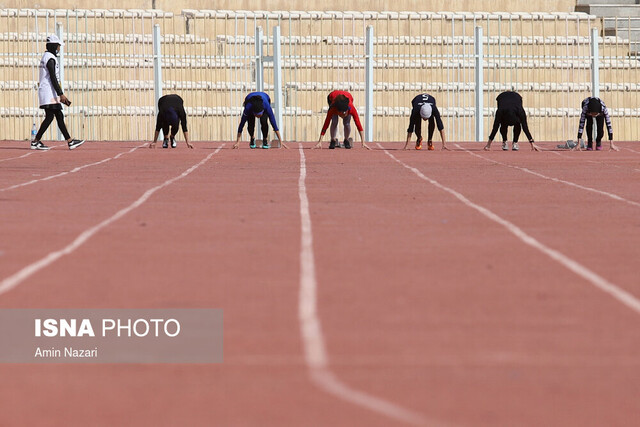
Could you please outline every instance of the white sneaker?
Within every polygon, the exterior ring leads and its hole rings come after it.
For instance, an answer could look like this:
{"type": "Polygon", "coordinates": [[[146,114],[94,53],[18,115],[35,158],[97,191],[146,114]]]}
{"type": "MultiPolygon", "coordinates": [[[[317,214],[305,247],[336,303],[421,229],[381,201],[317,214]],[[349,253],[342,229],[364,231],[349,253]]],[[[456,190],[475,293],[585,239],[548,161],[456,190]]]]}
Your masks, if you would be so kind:
{"type": "Polygon", "coordinates": [[[512,150],[514,151],[518,151],[519,149],[518,143],[516,142],[515,141],[512,145],[512,150]]]}
{"type": "Polygon", "coordinates": [[[29,147],[33,150],[43,150],[45,151],[50,149],[51,148],[45,145],[40,141],[32,141],[31,143],[31,147],[29,147]]]}
{"type": "Polygon", "coordinates": [[[509,150],[508,145],[508,144],[506,141],[502,143],[502,150],[507,151],[509,150]]]}
{"type": "Polygon", "coordinates": [[[83,144],[86,141],[84,140],[71,139],[73,140],[68,143],[68,147],[71,151],[72,150],[83,144]]]}

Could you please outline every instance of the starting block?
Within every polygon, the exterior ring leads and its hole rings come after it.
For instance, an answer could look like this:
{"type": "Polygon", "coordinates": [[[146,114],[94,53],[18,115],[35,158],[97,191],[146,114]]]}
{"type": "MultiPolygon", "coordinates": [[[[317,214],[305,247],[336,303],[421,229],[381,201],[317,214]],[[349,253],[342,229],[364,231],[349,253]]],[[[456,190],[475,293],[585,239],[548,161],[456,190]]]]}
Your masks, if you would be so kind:
{"type": "MultiPolygon", "coordinates": [[[[345,148],[344,142],[340,142],[340,140],[337,145],[336,143],[336,148],[345,148]]],[[[353,138],[349,137],[348,140],[350,143],[352,148],[353,146],[353,138]]]]}
{"type": "MultiPolygon", "coordinates": [[[[578,143],[577,141],[571,140],[567,140],[565,144],[561,144],[557,145],[558,150],[559,149],[573,149],[578,143]]],[[[583,141],[580,141],[580,148],[586,148],[586,147],[583,141]]]]}

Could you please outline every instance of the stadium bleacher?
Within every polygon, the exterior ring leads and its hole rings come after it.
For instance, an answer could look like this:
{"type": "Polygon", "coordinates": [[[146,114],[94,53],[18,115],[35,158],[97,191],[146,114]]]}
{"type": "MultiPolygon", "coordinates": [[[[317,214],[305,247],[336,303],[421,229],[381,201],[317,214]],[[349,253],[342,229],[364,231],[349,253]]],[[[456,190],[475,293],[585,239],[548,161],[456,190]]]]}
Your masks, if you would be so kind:
{"type": "MultiPolygon", "coordinates": [[[[195,118],[190,126],[194,140],[233,140],[236,114],[246,93],[255,89],[255,26],[263,27],[265,55],[273,55],[272,27],[279,24],[282,30],[284,106],[283,133],[290,140],[316,140],[326,107],[326,94],[335,89],[352,90],[359,110],[364,108],[365,27],[374,27],[374,138],[378,140],[403,140],[409,102],[416,93],[427,92],[435,96],[451,128],[450,139],[472,141],[474,117],[474,27],[483,27],[485,39],[485,130],[491,126],[495,95],[505,90],[517,90],[523,95],[528,113],[533,117],[530,126],[537,140],[560,140],[573,135],[580,101],[591,93],[590,28],[604,29],[603,21],[589,14],[570,12],[432,12],[184,10],[178,13],[149,10],[98,9],[92,10],[3,9],[0,14],[6,32],[0,33],[0,89],[13,93],[11,104],[0,110],[0,121],[9,131],[8,139],[23,139],[40,113],[35,102],[37,68],[47,34],[56,31],[55,23],[62,23],[66,44],[64,54],[64,85],[74,104],[68,111],[70,127],[90,139],[146,139],[154,121],[153,48],[152,26],[158,24],[162,31],[163,93],[180,93],[195,116],[212,118],[216,125],[195,118]],[[553,117],[558,120],[538,120],[534,118],[553,117]]],[[[630,41],[611,34],[600,38],[600,91],[615,117],[622,117],[617,138],[637,139],[636,130],[626,124],[638,109],[638,63],[631,57],[630,41]]],[[[265,62],[265,91],[273,90],[273,62],[265,62]]]]}

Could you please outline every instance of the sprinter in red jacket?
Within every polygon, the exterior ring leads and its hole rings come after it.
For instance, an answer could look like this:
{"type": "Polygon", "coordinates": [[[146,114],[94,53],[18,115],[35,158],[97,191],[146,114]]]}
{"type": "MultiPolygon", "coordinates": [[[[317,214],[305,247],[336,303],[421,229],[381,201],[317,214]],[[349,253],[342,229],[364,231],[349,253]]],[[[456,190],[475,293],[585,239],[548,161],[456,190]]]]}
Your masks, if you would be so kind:
{"type": "Polygon", "coordinates": [[[369,149],[364,140],[363,128],[356,108],[353,104],[353,97],[349,92],[336,90],[330,93],[327,98],[329,107],[319,140],[314,148],[321,148],[321,142],[331,122],[330,134],[331,140],[329,148],[333,149],[338,145],[337,133],[338,119],[343,118],[344,134],[344,147],[348,149],[352,148],[350,139],[351,127],[351,120],[352,116],[358,130],[363,148],[369,149]]]}

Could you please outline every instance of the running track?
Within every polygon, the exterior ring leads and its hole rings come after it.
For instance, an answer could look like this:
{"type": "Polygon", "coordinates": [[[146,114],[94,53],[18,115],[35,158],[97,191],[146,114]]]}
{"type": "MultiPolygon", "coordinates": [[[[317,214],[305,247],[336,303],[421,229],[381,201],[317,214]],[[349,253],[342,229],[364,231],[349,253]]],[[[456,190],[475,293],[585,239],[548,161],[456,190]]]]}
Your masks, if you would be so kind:
{"type": "Polygon", "coordinates": [[[374,150],[312,150],[290,142],[291,150],[231,150],[229,143],[198,143],[196,149],[150,150],[135,143],[89,143],[71,152],[60,146],[48,152],[30,152],[24,142],[3,142],[0,151],[0,308],[223,308],[225,361],[218,365],[0,365],[0,425],[305,426],[633,426],[640,417],[640,146],[620,142],[621,152],[530,152],[524,143],[519,153],[481,150],[482,144],[452,144],[453,152],[398,150],[399,144],[373,145],[374,150]]]}

